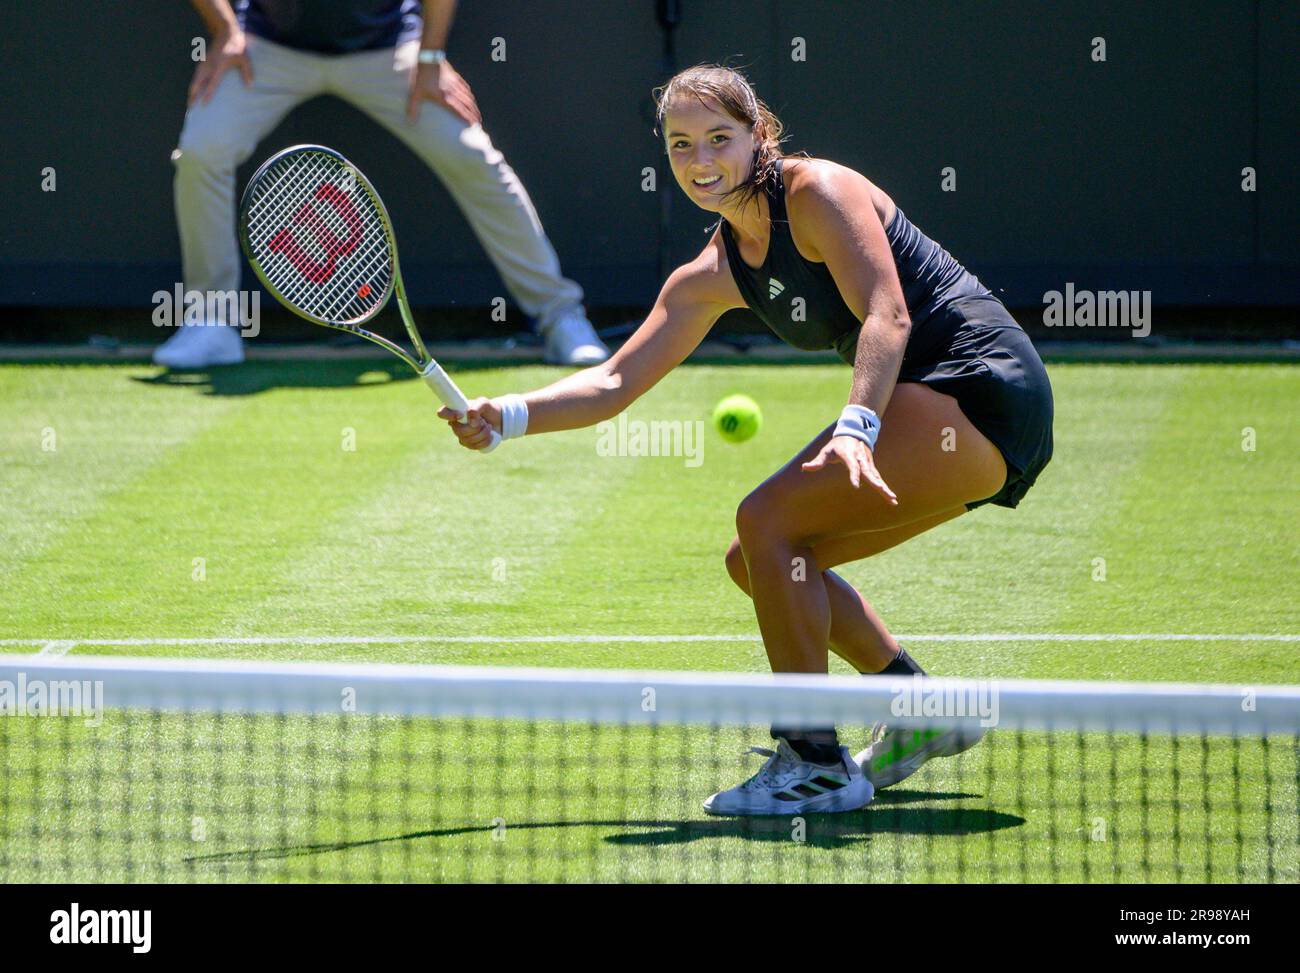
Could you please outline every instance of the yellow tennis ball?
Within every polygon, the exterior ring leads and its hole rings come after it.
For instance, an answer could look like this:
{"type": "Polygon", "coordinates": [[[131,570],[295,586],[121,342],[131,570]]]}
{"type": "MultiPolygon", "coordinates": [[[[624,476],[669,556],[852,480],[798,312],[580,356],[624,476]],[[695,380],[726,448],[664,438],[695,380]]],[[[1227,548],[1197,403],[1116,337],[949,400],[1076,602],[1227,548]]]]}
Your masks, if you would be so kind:
{"type": "Polygon", "coordinates": [[[718,403],[713,412],[713,422],[722,438],[729,442],[740,443],[752,438],[761,428],[762,420],[761,410],[753,399],[743,394],[736,394],[727,397],[718,403]]]}

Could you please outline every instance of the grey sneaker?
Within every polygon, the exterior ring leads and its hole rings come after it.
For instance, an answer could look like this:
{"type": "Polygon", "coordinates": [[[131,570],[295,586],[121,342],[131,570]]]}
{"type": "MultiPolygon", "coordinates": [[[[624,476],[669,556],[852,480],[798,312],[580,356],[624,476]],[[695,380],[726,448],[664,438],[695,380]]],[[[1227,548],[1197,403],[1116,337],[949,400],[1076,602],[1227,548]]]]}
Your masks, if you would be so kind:
{"type": "Polygon", "coordinates": [[[755,747],[749,751],[769,758],[762,768],[745,783],[713,795],[704,802],[703,807],[708,814],[730,816],[765,815],[793,815],[807,813],[830,813],[856,810],[869,804],[874,794],[873,785],[863,775],[846,748],[840,747],[840,764],[823,766],[806,762],[783,740],[779,740],[776,751],[755,747]]]}
{"type": "Polygon", "coordinates": [[[876,723],[872,731],[872,741],[868,747],[856,755],[855,759],[866,778],[870,780],[876,789],[890,786],[914,774],[931,757],[953,756],[973,747],[987,733],[987,728],[889,729],[884,723],[876,723]]]}

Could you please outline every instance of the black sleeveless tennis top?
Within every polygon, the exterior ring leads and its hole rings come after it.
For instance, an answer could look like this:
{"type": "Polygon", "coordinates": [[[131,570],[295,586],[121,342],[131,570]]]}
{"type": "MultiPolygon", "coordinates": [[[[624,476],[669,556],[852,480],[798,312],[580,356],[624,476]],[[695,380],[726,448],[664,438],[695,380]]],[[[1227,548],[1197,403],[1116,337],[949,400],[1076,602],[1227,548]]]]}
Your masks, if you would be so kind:
{"type": "MultiPolygon", "coordinates": [[[[760,268],[752,268],[743,261],[727,220],[722,220],[721,231],[732,275],[749,308],[780,338],[796,348],[811,350],[834,348],[844,361],[853,364],[861,322],[845,302],[826,264],[809,261],[799,254],[793,240],[786,211],[782,161],[777,159],[772,176],[764,188],[769,204],[771,234],[766,258],[760,268]],[[803,298],[802,306],[794,304],[795,298],[803,298]]],[[[912,324],[910,343],[917,340],[927,319],[956,300],[973,297],[992,297],[991,292],[937,243],[920,232],[898,208],[886,231],[912,324]]]]}

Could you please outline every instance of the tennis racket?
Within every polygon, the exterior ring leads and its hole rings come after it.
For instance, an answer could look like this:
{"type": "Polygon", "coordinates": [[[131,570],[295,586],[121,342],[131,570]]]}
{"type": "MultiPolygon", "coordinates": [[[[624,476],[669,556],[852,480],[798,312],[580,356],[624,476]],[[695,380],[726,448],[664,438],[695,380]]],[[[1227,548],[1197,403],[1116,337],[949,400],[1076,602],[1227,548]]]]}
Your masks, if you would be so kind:
{"type": "MultiPolygon", "coordinates": [[[[242,249],[262,284],[282,304],[307,321],[357,335],[381,346],[411,365],[447,407],[464,419],[469,408],[464,394],[427,350],[412,318],[400,271],[395,236],[390,218],[376,190],[361,172],[337,151],[317,145],[299,145],[280,151],[263,163],[248,183],[240,204],[239,226],[242,249]],[[394,292],[415,355],[393,341],[363,327],[381,312],[394,292]]],[[[498,446],[501,436],[494,431],[486,452],[498,446]]]]}

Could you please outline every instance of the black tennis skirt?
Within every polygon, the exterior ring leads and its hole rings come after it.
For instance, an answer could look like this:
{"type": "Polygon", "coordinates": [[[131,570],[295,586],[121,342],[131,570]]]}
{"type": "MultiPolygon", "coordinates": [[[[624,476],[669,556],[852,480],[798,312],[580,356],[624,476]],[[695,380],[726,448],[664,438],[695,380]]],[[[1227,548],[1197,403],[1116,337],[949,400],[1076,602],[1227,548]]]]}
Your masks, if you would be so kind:
{"type": "Polygon", "coordinates": [[[956,299],[913,327],[897,381],[918,382],[956,399],[970,422],[1002,451],[1009,473],[1001,490],[992,496],[967,505],[969,509],[989,503],[1015,508],[1050,460],[1053,452],[1053,397],[1046,370],[1029,337],[995,296],[956,299]]]}

